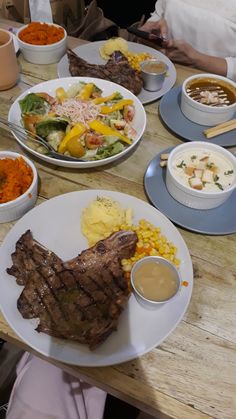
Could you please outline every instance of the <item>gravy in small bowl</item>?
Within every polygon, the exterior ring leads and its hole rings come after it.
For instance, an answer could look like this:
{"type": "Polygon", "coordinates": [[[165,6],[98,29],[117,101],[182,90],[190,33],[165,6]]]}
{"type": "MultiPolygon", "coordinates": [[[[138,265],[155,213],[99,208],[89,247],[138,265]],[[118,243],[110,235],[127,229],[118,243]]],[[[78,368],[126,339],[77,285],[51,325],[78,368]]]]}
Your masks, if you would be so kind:
{"type": "Polygon", "coordinates": [[[168,260],[160,256],[148,256],[141,259],[137,262],[134,265],[131,272],[131,282],[135,297],[140,304],[149,309],[155,308],[161,304],[165,303],[171,300],[175,297],[179,290],[181,285],[180,277],[177,268],[168,260]]]}

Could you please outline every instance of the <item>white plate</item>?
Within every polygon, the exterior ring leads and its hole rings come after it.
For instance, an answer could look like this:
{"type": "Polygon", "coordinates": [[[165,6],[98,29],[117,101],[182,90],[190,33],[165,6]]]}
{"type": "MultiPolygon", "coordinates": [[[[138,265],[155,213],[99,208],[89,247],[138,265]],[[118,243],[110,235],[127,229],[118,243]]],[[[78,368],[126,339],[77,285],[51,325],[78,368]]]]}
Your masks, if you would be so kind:
{"type": "MultiPolygon", "coordinates": [[[[154,92],[150,92],[144,89],[143,88],[138,96],[137,96],[143,104],[149,103],[161,97],[171,89],[174,84],[176,80],[176,70],[174,65],[165,55],[158,51],[145,45],[132,42],[128,42],[129,50],[136,53],[146,52],[153,56],[153,57],[158,58],[166,63],[168,67],[168,75],[165,79],[162,89],[158,91],[154,92]]],[[[72,50],[83,59],[87,61],[92,64],[104,64],[107,62],[103,59],[102,59],[99,52],[99,48],[103,45],[105,41],[96,41],[82,45],[72,50]]],[[[60,77],[64,77],[71,76],[69,71],[69,67],[67,55],[65,55],[59,62],[57,68],[59,78],[60,77]]]]}
{"type": "Polygon", "coordinates": [[[132,144],[128,147],[118,154],[101,160],[84,162],[77,162],[55,159],[42,154],[34,150],[28,146],[15,135],[13,134],[18,142],[28,151],[39,158],[47,162],[58,166],[74,168],[87,168],[104,165],[113,162],[129,153],[137,144],[141,139],[146,126],[146,113],[140,100],[129,91],[123,87],[112,82],[95,78],[79,77],[67,77],[65,78],[52,80],[38,84],[25,91],[15,100],[10,109],[8,116],[8,121],[16,124],[21,125],[21,113],[19,104],[19,100],[23,99],[28,94],[34,92],[46,92],[55,97],[55,92],[58,87],[62,87],[66,90],[72,85],[81,81],[87,83],[95,83],[103,92],[103,96],[107,96],[116,91],[120,92],[124,98],[132,99],[135,107],[135,115],[132,124],[137,133],[132,144]]]}
{"type": "Polygon", "coordinates": [[[103,190],[86,190],[58,196],[36,207],[18,221],[7,235],[0,249],[0,286],[1,290],[0,297],[0,303],[2,311],[6,319],[15,332],[30,346],[41,353],[63,362],[83,366],[106,366],[120,363],[133,359],[146,353],[161,343],[176,327],[181,320],[187,308],[191,297],[193,282],[193,273],[191,259],[186,244],[177,229],[163,214],[146,202],[125,194],[103,190]],[[119,319],[118,329],[97,349],[91,352],[86,345],[64,340],[57,339],[35,331],[36,322],[24,319],[17,309],[16,302],[23,288],[17,285],[15,279],[6,273],[6,268],[12,266],[11,254],[14,250],[16,242],[27,229],[31,229],[34,238],[49,248],[65,261],[74,257],[82,250],[87,248],[87,242],[80,231],[80,216],[83,209],[98,196],[107,196],[119,201],[124,208],[132,207],[134,211],[134,223],[143,217],[155,225],[160,227],[163,234],[178,247],[178,256],[181,260],[180,271],[182,279],[189,282],[189,287],[182,287],[180,294],[172,301],[161,306],[155,310],[146,310],[139,305],[132,294],[127,307],[119,319]]]}

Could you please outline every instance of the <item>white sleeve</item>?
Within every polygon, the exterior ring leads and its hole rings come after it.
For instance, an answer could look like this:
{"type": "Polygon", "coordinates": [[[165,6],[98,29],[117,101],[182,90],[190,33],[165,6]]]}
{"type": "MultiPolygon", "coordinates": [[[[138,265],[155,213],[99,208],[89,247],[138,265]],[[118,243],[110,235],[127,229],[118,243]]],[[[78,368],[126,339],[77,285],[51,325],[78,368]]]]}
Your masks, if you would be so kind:
{"type": "Polygon", "coordinates": [[[155,22],[159,20],[163,17],[165,9],[165,4],[166,0],[157,0],[155,5],[155,9],[151,16],[148,20],[148,22],[155,22]]]}
{"type": "Polygon", "coordinates": [[[235,81],[236,81],[236,57],[226,57],[227,67],[227,77],[235,81]]]}

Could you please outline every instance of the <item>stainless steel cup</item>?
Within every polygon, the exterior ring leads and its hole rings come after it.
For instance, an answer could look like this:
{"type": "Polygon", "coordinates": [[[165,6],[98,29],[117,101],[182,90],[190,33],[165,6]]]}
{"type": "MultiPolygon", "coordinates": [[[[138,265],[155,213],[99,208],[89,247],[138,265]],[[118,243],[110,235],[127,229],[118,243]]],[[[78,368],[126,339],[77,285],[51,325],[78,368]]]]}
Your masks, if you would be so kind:
{"type": "Polygon", "coordinates": [[[144,85],[144,89],[150,91],[156,91],[161,89],[163,85],[168,67],[164,62],[158,59],[150,59],[143,61],[141,64],[141,74],[143,79],[144,85]]]}

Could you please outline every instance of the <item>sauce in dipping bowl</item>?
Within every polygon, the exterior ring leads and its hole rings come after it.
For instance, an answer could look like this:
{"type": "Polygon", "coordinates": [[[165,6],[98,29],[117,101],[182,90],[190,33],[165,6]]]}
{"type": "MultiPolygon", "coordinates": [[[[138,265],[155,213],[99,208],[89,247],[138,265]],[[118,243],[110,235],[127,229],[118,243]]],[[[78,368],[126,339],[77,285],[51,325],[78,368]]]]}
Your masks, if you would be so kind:
{"type": "Polygon", "coordinates": [[[163,61],[156,59],[149,59],[144,61],[143,61],[140,66],[141,66],[141,74],[143,79],[144,85],[144,89],[148,90],[149,91],[156,91],[161,89],[163,85],[166,75],[166,73],[168,69],[167,65],[163,61]]]}
{"type": "Polygon", "coordinates": [[[159,305],[167,302],[174,298],[177,294],[179,292],[181,283],[179,274],[177,268],[169,261],[163,257],[155,256],[147,256],[136,262],[131,271],[131,284],[137,301],[146,308],[151,309],[158,307],[159,305]]]}

